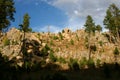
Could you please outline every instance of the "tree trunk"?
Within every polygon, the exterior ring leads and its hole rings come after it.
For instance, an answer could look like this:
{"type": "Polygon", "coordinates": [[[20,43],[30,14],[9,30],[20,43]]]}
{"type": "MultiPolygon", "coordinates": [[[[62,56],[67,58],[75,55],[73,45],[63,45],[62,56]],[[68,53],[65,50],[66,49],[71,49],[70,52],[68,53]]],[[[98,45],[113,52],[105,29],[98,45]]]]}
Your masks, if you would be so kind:
{"type": "Polygon", "coordinates": [[[119,39],[120,41],[119,32],[118,27],[117,29],[116,27],[117,35],[117,41],[118,45],[120,42],[119,39]]]}
{"type": "Polygon", "coordinates": [[[88,55],[88,59],[89,61],[91,57],[91,53],[90,44],[90,32],[89,34],[88,37],[89,35],[88,40],[88,51],[89,57],[88,55]]]}

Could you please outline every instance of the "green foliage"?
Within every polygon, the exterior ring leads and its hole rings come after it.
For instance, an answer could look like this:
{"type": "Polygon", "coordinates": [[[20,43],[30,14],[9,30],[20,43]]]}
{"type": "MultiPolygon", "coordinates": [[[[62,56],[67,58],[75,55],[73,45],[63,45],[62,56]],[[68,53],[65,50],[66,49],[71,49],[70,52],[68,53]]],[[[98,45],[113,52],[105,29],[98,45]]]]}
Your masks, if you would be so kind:
{"type": "Polygon", "coordinates": [[[96,26],[96,31],[101,32],[102,31],[102,27],[99,25],[96,26]]]}
{"type": "Polygon", "coordinates": [[[62,34],[63,33],[66,31],[62,30],[62,34]]]}
{"type": "Polygon", "coordinates": [[[61,32],[59,32],[60,40],[63,40],[63,34],[62,36],[61,32]]]}
{"type": "Polygon", "coordinates": [[[44,48],[41,50],[41,54],[39,55],[43,56],[47,56],[48,55],[48,51],[52,51],[50,47],[46,44],[44,48]]]}
{"type": "Polygon", "coordinates": [[[72,45],[74,45],[74,40],[72,38],[70,41],[71,46],[72,45]]]}
{"type": "Polygon", "coordinates": [[[119,55],[120,52],[119,51],[117,47],[115,48],[113,53],[115,54],[113,55],[119,55]]]}
{"type": "Polygon", "coordinates": [[[55,57],[53,52],[50,52],[49,56],[51,61],[54,62],[58,61],[57,60],[57,58],[55,57]]]}
{"type": "Polygon", "coordinates": [[[3,42],[4,46],[10,45],[10,41],[7,37],[5,38],[4,38],[3,42]]]}
{"type": "Polygon", "coordinates": [[[84,26],[85,26],[85,32],[86,32],[90,35],[92,34],[90,33],[95,33],[95,24],[91,16],[89,15],[88,14],[86,22],[84,26]]]}
{"type": "Polygon", "coordinates": [[[97,67],[100,67],[100,64],[101,60],[99,59],[97,59],[96,64],[97,67]]]}
{"type": "Polygon", "coordinates": [[[28,28],[28,32],[32,32],[33,31],[32,28],[28,28]]]}
{"type": "Polygon", "coordinates": [[[19,44],[18,41],[15,40],[15,42],[13,39],[12,44],[12,45],[16,45],[19,44]]]}
{"type": "Polygon", "coordinates": [[[53,36],[53,40],[56,40],[60,38],[57,36],[53,36]]]}
{"type": "Polygon", "coordinates": [[[25,64],[24,62],[23,66],[26,70],[31,68],[32,66],[31,62],[29,61],[25,61],[25,64]]]}
{"type": "Polygon", "coordinates": [[[111,4],[107,10],[106,13],[106,15],[103,22],[105,26],[106,30],[107,28],[113,36],[118,38],[120,35],[119,36],[120,30],[120,25],[119,27],[120,23],[120,10],[115,4],[111,4]]]}
{"type": "Polygon", "coordinates": [[[78,42],[79,40],[79,38],[77,34],[76,33],[76,38],[78,42]]]}
{"type": "Polygon", "coordinates": [[[58,57],[58,61],[61,63],[66,63],[66,60],[64,58],[60,57],[59,59],[58,57]]]}
{"type": "Polygon", "coordinates": [[[54,45],[53,40],[51,40],[50,43],[50,45],[54,45]]]}
{"type": "Polygon", "coordinates": [[[87,66],[87,61],[86,57],[83,57],[80,61],[80,68],[85,68],[86,64],[87,66]]]}
{"type": "Polygon", "coordinates": [[[14,4],[14,0],[0,0],[0,30],[1,30],[9,26],[10,25],[10,21],[14,21],[15,20],[13,16],[14,16],[15,10],[14,4]]]}
{"type": "Polygon", "coordinates": [[[26,13],[23,17],[23,24],[21,24],[19,25],[24,32],[28,32],[32,30],[33,29],[29,28],[30,23],[29,20],[30,18],[28,13],[26,13]]]}
{"type": "Polygon", "coordinates": [[[99,41],[100,46],[103,46],[103,41],[99,41]]]}
{"type": "Polygon", "coordinates": [[[88,37],[86,35],[85,40],[85,42],[88,42],[88,37]]]}
{"type": "Polygon", "coordinates": [[[68,45],[66,45],[66,48],[68,48],[68,45]]]}
{"type": "Polygon", "coordinates": [[[91,58],[90,58],[87,63],[88,67],[95,67],[95,64],[93,59],[91,58]]]}
{"type": "Polygon", "coordinates": [[[76,59],[70,58],[69,63],[70,64],[68,64],[71,70],[79,70],[80,68],[79,67],[78,60],[76,59]]]}

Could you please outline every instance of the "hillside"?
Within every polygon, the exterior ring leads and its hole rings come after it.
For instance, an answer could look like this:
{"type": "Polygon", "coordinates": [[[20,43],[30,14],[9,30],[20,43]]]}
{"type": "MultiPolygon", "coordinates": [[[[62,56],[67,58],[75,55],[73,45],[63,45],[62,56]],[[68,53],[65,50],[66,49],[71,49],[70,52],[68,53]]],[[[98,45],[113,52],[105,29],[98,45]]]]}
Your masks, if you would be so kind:
{"type": "MultiPolygon", "coordinates": [[[[67,67],[70,60],[70,59],[77,60],[78,63],[80,64],[81,61],[85,59],[87,60],[89,55],[88,50],[86,46],[86,37],[87,35],[84,30],[78,30],[74,32],[68,29],[64,29],[62,32],[56,33],[46,33],[30,32],[26,33],[26,46],[27,54],[32,55],[31,60],[34,61],[40,62],[41,60],[45,60],[46,63],[56,62],[54,63],[61,65],[63,68],[68,69],[68,67],[67,67]],[[50,60],[54,58],[57,60],[50,60]],[[49,48],[46,48],[47,47],[49,48]]],[[[23,42],[22,43],[23,37],[23,32],[15,28],[11,28],[7,33],[2,33],[2,36],[0,42],[0,50],[3,56],[8,56],[9,58],[9,60],[16,59],[17,63],[17,64],[21,66],[23,63],[22,59],[23,57],[22,51],[20,51],[24,48],[22,48],[23,42]]],[[[105,35],[110,33],[103,33],[95,32],[97,33],[93,36],[92,36],[90,41],[91,44],[96,46],[96,51],[92,52],[91,57],[96,65],[97,65],[97,61],[99,61],[99,64],[106,63],[113,63],[115,59],[114,56],[113,52],[116,46],[114,43],[110,43],[108,39],[105,35]]],[[[118,61],[117,59],[118,64],[120,61],[117,57],[118,61]]]]}

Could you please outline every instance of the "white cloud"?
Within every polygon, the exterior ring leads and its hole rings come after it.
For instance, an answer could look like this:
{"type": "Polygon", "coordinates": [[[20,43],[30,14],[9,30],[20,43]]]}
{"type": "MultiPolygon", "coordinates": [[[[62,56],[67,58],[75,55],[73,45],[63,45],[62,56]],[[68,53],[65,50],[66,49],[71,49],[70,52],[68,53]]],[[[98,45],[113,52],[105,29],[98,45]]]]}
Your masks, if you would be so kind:
{"type": "MultiPolygon", "coordinates": [[[[46,2],[46,3],[59,9],[65,12],[65,13],[68,17],[68,21],[66,21],[66,22],[65,26],[66,25],[72,29],[74,30],[77,29],[76,27],[80,28],[83,27],[84,23],[85,23],[86,17],[87,15],[91,15],[93,18],[95,22],[95,23],[100,24],[102,25],[104,17],[106,13],[106,9],[108,8],[110,4],[114,3],[118,6],[120,7],[120,1],[118,0],[25,0],[28,1],[35,2],[36,6],[37,5],[42,1],[46,2]]],[[[52,30],[55,31],[60,27],[51,26],[52,30]]],[[[45,27],[42,29],[46,30],[45,27]]],[[[19,1],[21,0],[17,0],[19,1]]]]}
{"type": "Polygon", "coordinates": [[[60,9],[66,13],[66,14],[69,18],[68,22],[67,20],[67,25],[70,26],[75,26],[71,28],[75,29],[77,28],[75,27],[80,25],[80,27],[84,27],[83,26],[85,22],[86,17],[87,15],[91,15],[96,23],[98,24],[102,24],[102,22],[106,13],[106,9],[108,8],[110,4],[114,3],[118,6],[120,7],[120,1],[118,0],[46,0],[47,3],[59,9],[60,9]]]}

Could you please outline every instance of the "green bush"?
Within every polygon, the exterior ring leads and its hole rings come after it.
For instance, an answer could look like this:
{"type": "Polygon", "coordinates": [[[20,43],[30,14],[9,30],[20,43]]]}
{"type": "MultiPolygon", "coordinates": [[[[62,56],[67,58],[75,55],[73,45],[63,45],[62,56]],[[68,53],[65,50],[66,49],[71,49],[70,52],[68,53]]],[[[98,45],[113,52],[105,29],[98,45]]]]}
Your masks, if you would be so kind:
{"type": "Polygon", "coordinates": [[[86,57],[83,57],[80,61],[80,68],[85,68],[86,64],[87,66],[87,61],[86,57]]]}
{"type": "Polygon", "coordinates": [[[41,50],[41,54],[39,55],[43,56],[47,56],[48,55],[48,51],[50,51],[51,50],[49,46],[47,45],[41,50]]]}
{"type": "Polygon", "coordinates": [[[79,40],[79,38],[77,34],[76,33],[76,38],[78,42],[79,40]]]}
{"type": "Polygon", "coordinates": [[[12,45],[16,45],[19,44],[18,41],[14,40],[16,41],[12,41],[12,45]]]}
{"type": "Polygon", "coordinates": [[[101,41],[99,41],[100,46],[103,46],[103,42],[101,41]]]}
{"type": "Polygon", "coordinates": [[[61,32],[59,32],[60,40],[63,40],[63,34],[62,36],[61,32]]]}
{"type": "Polygon", "coordinates": [[[65,59],[61,57],[57,60],[61,63],[66,63],[65,59]]]}
{"type": "Polygon", "coordinates": [[[117,47],[115,48],[113,53],[115,54],[113,55],[119,55],[120,52],[119,51],[117,47]]]}
{"type": "Polygon", "coordinates": [[[51,39],[50,44],[50,45],[54,45],[53,41],[51,39]]]}
{"type": "Polygon", "coordinates": [[[68,45],[66,45],[66,48],[68,48],[68,45]]]}
{"type": "Polygon", "coordinates": [[[90,58],[87,63],[88,67],[95,67],[95,64],[93,59],[91,58],[90,58]]]}
{"type": "Polygon", "coordinates": [[[53,52],[50,52],[49,56],[51,61],[54,62],[58,61],[56,60],[58,59],[54,56],[53,52]]]}
{"type": "Polygon", "coordinates": [[[53,36],[53,40],[56,40],[60,38],[57,36],[53,36]]]}
{"type": "Polygon", "coordinates": [[[79,70],[80,69],[79,66],[78,61],[79,60],[75,59],[70,58],[69,63],[70,64],[68,64],[71,70],[79,70]]]}
{"type": "Polygon", "coordinates": [[[10,41],[7,37],[3,40],[4,46],[10,45],[10,41]]]}
{"type": "Polygon", "coordinates": [[[100,59],[97,59],[96,64],[97,67],[101,66],[100,65],[100,61],[101,63],[100,59]]]}
{"type": "Polygon", "coordinates": [[[72,45],[74,45],[74,42],[72,38],[70,41],[71,46],[72,45]]]}

